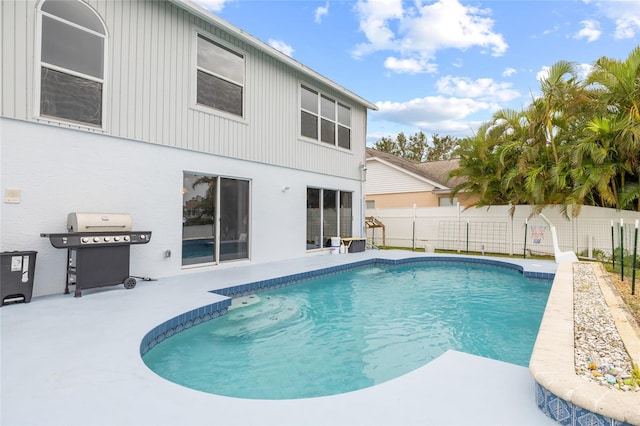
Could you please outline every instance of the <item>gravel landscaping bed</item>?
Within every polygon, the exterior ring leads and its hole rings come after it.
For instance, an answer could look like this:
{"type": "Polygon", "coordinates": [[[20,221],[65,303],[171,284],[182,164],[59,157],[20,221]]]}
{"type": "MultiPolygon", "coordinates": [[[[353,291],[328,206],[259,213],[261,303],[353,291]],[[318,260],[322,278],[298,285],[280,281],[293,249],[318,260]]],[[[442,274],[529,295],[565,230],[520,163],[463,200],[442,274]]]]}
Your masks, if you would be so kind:
{"type": "Polygon", "coordinates": [[[633,362],[626,349],[617,329],[610,311],[600,288],[597,277],[590,263],[575,263],[573,268],[574,284],[574,316],[575,338],[575,368],[577,374],[597,383],[625,391],[640,391],[640,377],[633,378],[633,362]]]}

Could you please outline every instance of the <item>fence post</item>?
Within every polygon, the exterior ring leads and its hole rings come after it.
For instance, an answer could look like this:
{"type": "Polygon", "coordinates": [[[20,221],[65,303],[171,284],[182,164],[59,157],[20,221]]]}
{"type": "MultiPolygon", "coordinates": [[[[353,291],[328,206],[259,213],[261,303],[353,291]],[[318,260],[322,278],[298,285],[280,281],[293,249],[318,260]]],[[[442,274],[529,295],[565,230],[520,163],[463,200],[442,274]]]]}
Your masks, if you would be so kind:
{"type": "Polygon", "coordinates": [[[525,227],[524,244],[523,255],[523,259],[526,259],[526,248],[527,242],[528,224],[528,218],[525,218],[525,227]]]}
{"type": "Polygon", "coordinates": [[[413,221],[412,240],[412,251],[415,251],[416,247],[416,221],[416,204],[413,204],[413,221]]]}
{"type": "Polygon", "coordinates": [[[469,252],[469,222],[467,219],[466,224],[466,253],[468,256],[469,252]]]}
{"type": "Polygon", "coordinates": [[[621,217],[620,222],[620,258],[621,276],[621,280],[624,281],[624,231],[624,227],[623,220],[621,217]]]}
{"type": "Polygon", "coordinates": [[[635,283],[637,263],[637,254],[638,236],[638,232],[639,220],[636,220],[635,223],[634,244],[633,257],[632,283],[631,294],[635,296],[635,283]]]}
{"type": "Polygon", "coordinates": [[[612,255],[611,260],[612,258],[612,269],[615,270],[615,251],[614,232],[614,223],[612,219],[611,222],[611,239],[612,255]]]}

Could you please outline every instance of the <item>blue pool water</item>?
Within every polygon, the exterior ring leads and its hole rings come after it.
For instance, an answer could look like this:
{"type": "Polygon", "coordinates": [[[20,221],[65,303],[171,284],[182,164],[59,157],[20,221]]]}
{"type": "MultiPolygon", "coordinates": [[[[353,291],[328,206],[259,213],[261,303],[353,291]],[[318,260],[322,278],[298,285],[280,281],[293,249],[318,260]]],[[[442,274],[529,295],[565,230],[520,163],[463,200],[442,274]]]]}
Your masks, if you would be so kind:
{"type": "Polygon", "coordinates": [[[143,356],[144,362],[159,375],[180,385],[210,393],[244,398],[267,399],[293,399],[337,394],[376,385],[414,370],[452,349],[527,367],[551,286],[551,280],[528,279],[515,270],[479,264],[443,262],[429,262],[402,266],[372,266],[312,280],[288,287],[234,299],[227,315],[191,328],[163,341],[143,356]]]}

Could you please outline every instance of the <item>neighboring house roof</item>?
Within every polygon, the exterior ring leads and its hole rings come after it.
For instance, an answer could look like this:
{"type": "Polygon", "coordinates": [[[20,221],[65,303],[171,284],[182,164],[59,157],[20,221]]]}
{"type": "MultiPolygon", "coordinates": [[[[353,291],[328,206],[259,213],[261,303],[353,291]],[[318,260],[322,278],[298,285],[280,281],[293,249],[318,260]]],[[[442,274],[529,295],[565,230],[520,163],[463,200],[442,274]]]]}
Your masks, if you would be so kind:
{"type": "Polygon", "coordinates": [[[199,5],[190,0],[170,0],[175,5],[204,20],[224,30],[257,49],[280,61],[306,75],[325,84],[340,93],[347,98],[360,104],[371,110],[378,110],[377,106],[313,70],[289,56],[283,53],[228,22],[218,17],[199,5]]]}
{"type": "Polygon", "coordinates": [[[366,154],[367,160],[373,160],[382,162],[420,178],[424,179],[435,186],[434,192],[447,193],[462,180],[459,178],[449,178],[449,173],[453,170],[457,169],[459,165],[459,159],[442,160],[436,161],[422,162],[422,163],[407,159],[398,157],[392,154],[370,148],[366,148],[366,154]]]}

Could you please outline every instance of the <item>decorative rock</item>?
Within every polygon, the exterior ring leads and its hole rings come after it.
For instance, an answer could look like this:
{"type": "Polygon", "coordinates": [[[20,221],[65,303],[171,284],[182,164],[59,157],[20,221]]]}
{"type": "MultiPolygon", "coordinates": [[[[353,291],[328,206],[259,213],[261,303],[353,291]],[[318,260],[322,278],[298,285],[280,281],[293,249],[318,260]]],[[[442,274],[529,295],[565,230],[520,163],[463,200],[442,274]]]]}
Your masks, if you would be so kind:
{"type": "MultiPolygon", "coordinates": [[[[630,377],[633,369],[632,361],[620,337],[614,321],[599,286],[598,279],[590,263],[578,262],[573,265],[574,287],[574,318],[575,348],[575,365],[576,373],[593,382],[618,389],[618,378],[630,377]]],[[[640,387],[625,386],[620,386],[621,391],[640,391],[640,387]]]]}
{"type": "Polygon", "coordinates": [[[607,374],[604,376],[606,381],[610,384],[615,384],[617,381],[615,377],[609,374],[607,374]]]}

